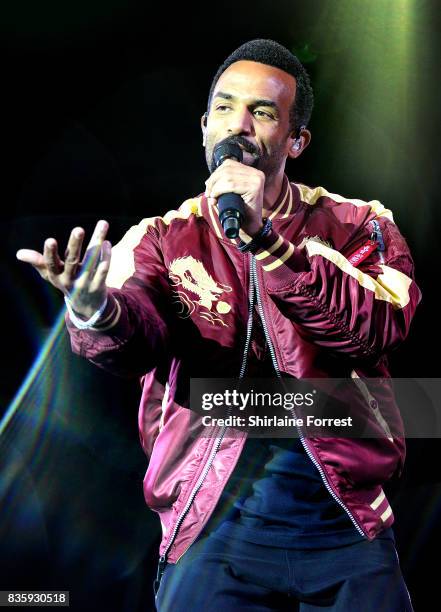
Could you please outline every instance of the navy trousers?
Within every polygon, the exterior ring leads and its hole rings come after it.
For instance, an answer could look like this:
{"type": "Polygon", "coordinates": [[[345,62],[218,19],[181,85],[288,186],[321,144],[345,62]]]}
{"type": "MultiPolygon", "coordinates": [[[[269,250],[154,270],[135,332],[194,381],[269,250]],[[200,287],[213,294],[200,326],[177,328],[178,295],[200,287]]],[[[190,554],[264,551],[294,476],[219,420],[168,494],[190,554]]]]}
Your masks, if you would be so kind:
{"type": "Polygon", "coordinates": [[[249,543],[211,533],[200,536],[178,562],[166,566],[155,601],[158,612],[235,612],[241,610],[257,612],[279,611],[302,612],[412,612],[413,608],[401,571],[394,543],[390,540],[365,541],[338,548],[302,551],[276,548],[249,543]]]}

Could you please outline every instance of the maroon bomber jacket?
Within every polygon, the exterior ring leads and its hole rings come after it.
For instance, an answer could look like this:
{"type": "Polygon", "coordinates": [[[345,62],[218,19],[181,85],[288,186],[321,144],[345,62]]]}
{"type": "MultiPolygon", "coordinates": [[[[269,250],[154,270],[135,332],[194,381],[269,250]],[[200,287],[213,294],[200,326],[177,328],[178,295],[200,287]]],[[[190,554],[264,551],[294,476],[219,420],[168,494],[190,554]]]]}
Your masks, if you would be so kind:
{"type": "Polygon", "coordinates": [[[408,247],[393,220],[392,213],[377,201],[350,200],[320,188],[290,183],[285,176],[279,197],[270,214],[274,226],[255,255],[238,251],[237,240],[228,240],[222,232],[216,208],[203,195],[186,201],[163,217],[145,219],[130,229],[114,248],[107,284],[111,288],[107,306],[96,329],[80,330],[66,317],[73,351],[116,374],[141,377],[143,391],[139,411],[139,434],[149,463],[143,485],[147,505],[159,515],[162,527],[161,559],[175,564],[206,525],[240,456],[247,434],[227,435],[230,428],[220,427],[216,436],[204,436],[201,418],[189,409],[189,382],[191,377],[238,377],[245,363],[244,348],[250,341],[254,294],[276,374],[297,378],[350,377],[362,385],[366,415],[385,434],[374,439],[357,439],[322,437],[302,439],[304,447],[332,497],[342,506],[359,532],[370,540],[394,521],[392,511],[381,485],[402,470],[405,453],[404,436],[393,436],[390,430],[402,421],[395,403],[371,396],[363,378],[388,378],[387,353],[405,339],[420,296],[408,247]],[[377,238],[378,248],[362,259],[372,235],[377,238]]]}

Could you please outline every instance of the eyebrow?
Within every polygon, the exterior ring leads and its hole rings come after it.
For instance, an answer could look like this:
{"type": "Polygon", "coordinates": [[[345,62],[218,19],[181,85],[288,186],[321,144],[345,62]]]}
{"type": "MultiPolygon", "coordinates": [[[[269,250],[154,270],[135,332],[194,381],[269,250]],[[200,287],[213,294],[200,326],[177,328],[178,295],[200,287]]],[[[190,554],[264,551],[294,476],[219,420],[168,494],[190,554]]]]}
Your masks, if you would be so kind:
{"type": "MultiPolygon", "coordinates": [[[[278,110],[277,104],[273,101],[268,99],[257,99],[252,102],[251,106],[263,106],[271,108],[278,110]]],[[[214,97],[215,98],[219,97],[228,100],[235,100],[236,98],[231,94],[222,91],[218,91],[214,97]]]]}

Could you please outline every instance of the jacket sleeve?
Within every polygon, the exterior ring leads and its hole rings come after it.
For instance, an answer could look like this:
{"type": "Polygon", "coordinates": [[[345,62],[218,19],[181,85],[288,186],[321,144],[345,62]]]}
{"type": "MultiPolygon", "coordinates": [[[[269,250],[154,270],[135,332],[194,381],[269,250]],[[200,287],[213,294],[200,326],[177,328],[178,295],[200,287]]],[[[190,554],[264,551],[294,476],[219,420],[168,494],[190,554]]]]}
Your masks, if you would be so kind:
{"type": "Polygon", "coordinates": [[[346,246],[340,252],[316,239],[308,239],[301,248],[295,246],[276,232],[270,232],[256,255],[257,265],[261,267],[267,292],[284,316],[293,322],[301,335],[308,341],[352,358],[378,359],[382,354],[394,348],[406,337],[415,309],[421,298],[420,292],[414,280],[414,266],[407,244],[392,220],[379,216],[377,220],[381,228],[384,250],[374,252],[356,267],[348,259],[356,249],[367,243],[372,235],[371,219],[365,222],[346,246]]]}
{"type": "Polygon", "coordinates": [[[98,323],[93,329],[81,330],[74,326],[67,313],[66,322],[73,352],[86,358],[101,367],[115,374],[126,377],[140,376],[152,370],[165,356],[169,342],[171,321],[168,296],[169,288],[166,269],[164,265],[159,243],[158,234],[150,219],[145,219],[138,225],[132,227],[112,250],[111,264],[106,283],[109,289],[108,303],[104,312],[98,323]]]}

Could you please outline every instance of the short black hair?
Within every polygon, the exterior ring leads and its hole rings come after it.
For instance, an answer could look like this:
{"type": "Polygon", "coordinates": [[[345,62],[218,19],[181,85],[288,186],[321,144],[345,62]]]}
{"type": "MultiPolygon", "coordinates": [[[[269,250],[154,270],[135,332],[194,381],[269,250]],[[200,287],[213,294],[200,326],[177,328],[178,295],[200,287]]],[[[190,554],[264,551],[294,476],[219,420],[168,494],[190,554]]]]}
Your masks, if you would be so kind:
{"type": "Polygon", "coordinates": [[[314,100],[309,75],[297,57],[285,47],[275,41],[267,39],[255,39],[245,43],[231,53],[219,68],[211,84],[208,101],[208,112],[209,112],[214,90],[217,82],[224,71],[232,64],[238,61],[245,60],[253,61],[278,68],[293,76],[296,81],[296,95],[290,110],[290,129],[295,131],[297,136],[302,128],[307,126],[311,116],[314,100]]]}

